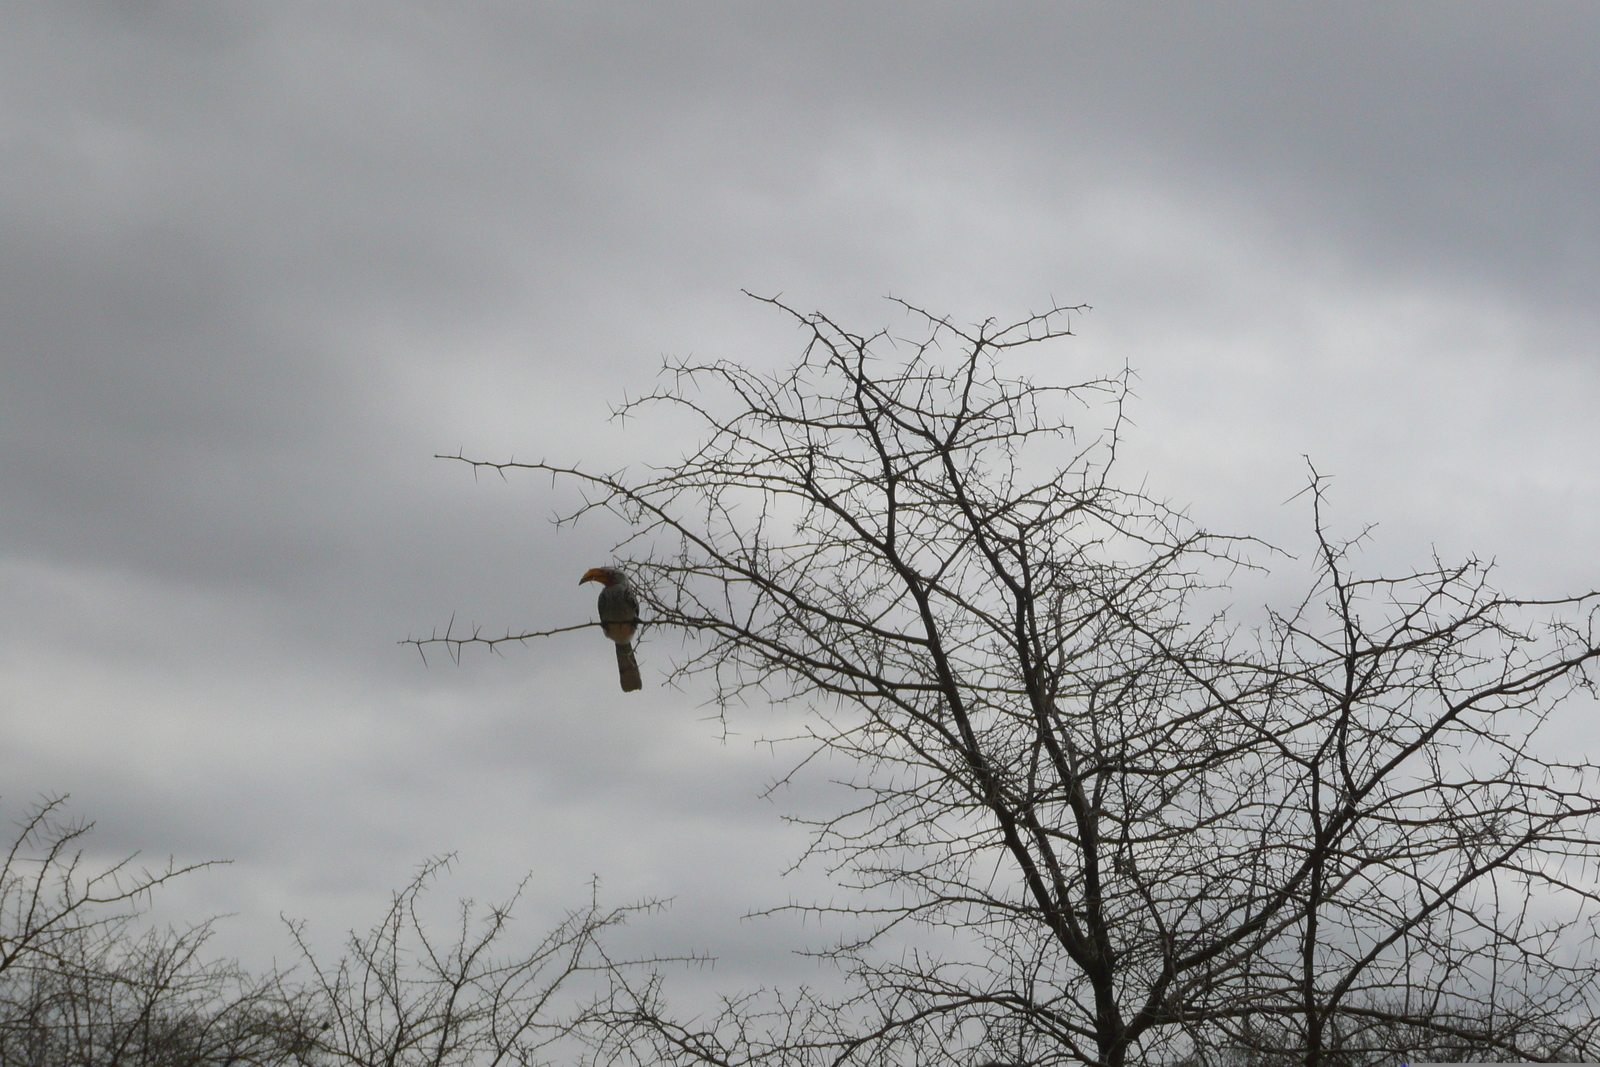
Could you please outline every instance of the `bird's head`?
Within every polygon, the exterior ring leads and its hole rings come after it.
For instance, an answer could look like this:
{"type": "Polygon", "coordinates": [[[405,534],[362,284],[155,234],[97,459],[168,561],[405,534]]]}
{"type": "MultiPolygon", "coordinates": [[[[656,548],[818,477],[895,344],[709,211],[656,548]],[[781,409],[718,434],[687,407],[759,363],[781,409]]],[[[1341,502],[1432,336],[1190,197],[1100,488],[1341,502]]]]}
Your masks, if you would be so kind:
{"type": "Polygon", "coordinates": [[[579,585],[592,581],[598,582],[607,587],[616,584],[622,580],[620,573],[612,568],[598,567],[587,570],[580,580],[579,585]]]}

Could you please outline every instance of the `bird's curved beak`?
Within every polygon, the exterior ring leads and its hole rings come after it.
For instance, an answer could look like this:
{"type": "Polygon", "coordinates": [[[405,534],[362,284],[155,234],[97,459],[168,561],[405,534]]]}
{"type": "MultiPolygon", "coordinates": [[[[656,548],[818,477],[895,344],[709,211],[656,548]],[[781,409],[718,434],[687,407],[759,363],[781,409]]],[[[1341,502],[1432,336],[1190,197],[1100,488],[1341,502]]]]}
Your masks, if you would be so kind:
{"type": "Polygon", "coordinates": [[[592,568],[583,575],[578,584],[583,584],[590,581],[604,582],[605,578],[603,569],[599,568],[592,568]]]}

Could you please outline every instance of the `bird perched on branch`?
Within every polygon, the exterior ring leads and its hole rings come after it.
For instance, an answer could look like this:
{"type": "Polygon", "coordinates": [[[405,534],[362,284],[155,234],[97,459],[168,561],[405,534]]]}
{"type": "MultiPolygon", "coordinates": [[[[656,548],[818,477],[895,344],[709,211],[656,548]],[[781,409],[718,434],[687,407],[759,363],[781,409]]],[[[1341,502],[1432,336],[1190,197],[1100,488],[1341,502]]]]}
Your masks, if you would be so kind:
{"type": "Polygon", "coordinates": [[[603,633],[615,643],[621,689],[626,692],[642,689],[640,672],[630,643],[638,627],[638,603],[626,577],[617,569],[601,567],[588,570],[580,580],[580,585],[590,581],[600,582],[603,587],[598,599],[598,609],[603,633]]]}

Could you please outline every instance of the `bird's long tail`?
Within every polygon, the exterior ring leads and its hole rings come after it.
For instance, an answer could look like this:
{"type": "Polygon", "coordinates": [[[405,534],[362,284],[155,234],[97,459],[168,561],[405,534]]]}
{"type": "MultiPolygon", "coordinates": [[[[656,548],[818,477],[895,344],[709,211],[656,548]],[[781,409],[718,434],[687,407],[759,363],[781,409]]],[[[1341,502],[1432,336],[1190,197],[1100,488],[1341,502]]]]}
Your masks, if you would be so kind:
{"type": "Polygon", "coordinates": [[[620,642],[615,645],[621,686],[624,692],[638,691],[642,688],[641,674],[630,642],[620,642]]]}

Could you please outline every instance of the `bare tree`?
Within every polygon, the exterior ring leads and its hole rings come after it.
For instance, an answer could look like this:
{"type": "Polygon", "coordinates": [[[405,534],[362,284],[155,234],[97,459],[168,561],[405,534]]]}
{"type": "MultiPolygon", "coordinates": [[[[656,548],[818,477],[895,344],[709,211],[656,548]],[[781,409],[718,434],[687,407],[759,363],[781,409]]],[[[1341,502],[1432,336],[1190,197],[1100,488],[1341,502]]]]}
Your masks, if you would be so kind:
{"type": "Polygon", "coordinates": [[[209,923],[182,931],[153,929],[137,934],[132,915],[71,936],[50,955],[38,957],[0,978],[4,1017],[0,1024],[0,1062],[12,1067],[85,1067],[133,1063],[142,1067],[208,1067],[303,1064],[310,1047],[304,1036],[315,1031],[316,1023],[305,1015],[310,999],[285,986],[277,973],[252,977],[234,961],[205,959],[201,956],[211,931],[209,923]]]}
{"type": "Polygon", "coordinates": [[[175,877],[209,865],[167,865],[153,870],[136,866],[136,856],[102,867],[86,861],[83,848],[94,824],[67,817],[64,796],[44,800],[26,811],[0,865],[0,1063],[24,1067],[129,1063],[160,1067],[293,1063],[302,1026],[293,998],[286,998],[277,976],[251,977],[233,963],[202,960],[201,951],[211,931],[209,922],[183,931],[137,929],[140,910],[154,890],[175,877]]]}
{"type": "MultiPolygon", "coordinates": [[[[769,300],[804,331],[804,358],[775,376],[726,362],[669,364],[662,389],[622,405],[619,418],[665,403],[700,418],[705,438],[678,461],[634,474],[453,456],[477,469],[536,471],[575,483],[585,499],[561,524],[606,511],[634,529],[615,551],[641,599],[647,632],[686,635],[672,678],[706,678],[719,705],[790,701],[806,708],[805,751],[847,758],[859,802],[815,825],[809,856],[862,892],[853,904],[811,908],[869,924],[828,952],[850,978],[849,994],[731,994],[720,1017],[676,1021],[656,982],[618,978],[598,1058],[682,1064],[1073,1062],[1378,1062],[1403,1042],[1417,1060],[1452,1051],[1530,1060],[1594,1054],[1597,965],[1585,949],[1594,903],[1596,765],[1541,757],[1533,732],[1575,688],[1592,692],[1596,594],[1535,602],[1496,593],[1485,564],[1435,561],[1399,577],[1366,577],[1324,523],[1325,483],[1312,472],[1308,497],[1318,547],[1303,599],[1247,628],[1227,616],[1228,580],[1262,545],[1208,533],[1146,492],[1119,487],[1112,475],[1130,377],[1126,372],[1063,388],[1004,376],[1002,362],[1069,335],[1071,307],[1055,307],[1010,326],[963,327],[908,306],[916,338],[853,334],[822,314],[803,314],[769,300]],[[938,948],[883,952],[889,930],[943,932],[938,948]]],[[[461,649],[566,632],[563,626],[494,638],[448,633],[416,641],[461,649]]]]}
{"type": "Polygon", "coordinates": [[[147,900],[153,889],[182,874],[206,867],[207,863],[179,866],[171,862],[156,870],[135,866],[137,855],[100,869],[85,863],[82,847],[94,824],[66,817],[66,796],[47,798],[25,810],[0,864],[0,975],[36,958],[49,957],[81,935],[116,924],[147,900]]]}
{"type": "Polygon", "coordinates": [[[655,902],[606,910],[595,901],[570,913],[529,951],[508,952],[505,943],[521,889],[508,902],[480,910],[470,901],[461,901],[454,930],[444,939],[431,931],[419,908],[432,882],[449,861],[447,857],[425,863],[411,883],[394,894],[388,913],[366,935],[350,935],[346,953],[336,964],[322,965],[304,935],[303,923],[290,926],[310,973],[306,1016],[317,1021],[306,1039],[308,1063],[365,1067],[495,1067],[502,1064],[530,1067],[564,1051],[575,1056],[579,1046],[566,1041],[588,1013],[593,990],[583,984],[591,976],[626,972],[629,965],[606,957],[598,940],[602,932],[640,912],[658,909],[655,902]]]}
{"type": "Polygon", "coordinates": [[[605,909],[593,898],[528,947],[513,949],[513,913],[520,891],[506,904],[481,909],[461,901],[455,927],[441,937],[423,920],[425,897],[449,858],[426,862],[367,935],[350,935],[345,953],[333,963],[320,960],[299,922],[289,926],[302,957],[299,970],[250,973],[235,961],[206,958],[210,921],[181,930],[144,927],[140,907],[154,888],[196,866],[138,870],[131,859],[103,868],[86,863],[81,847],[93,824],[66,819],[61,797],[29,809],[0,871],[0,1065],[8,1067],[461,1067],[532,1066],[551,1056],[580,1057],[583,1047],[573,1033],[595,1014],[610,981],[641,966],[604,953],[599,936],[656,903],[605,909]]]}

